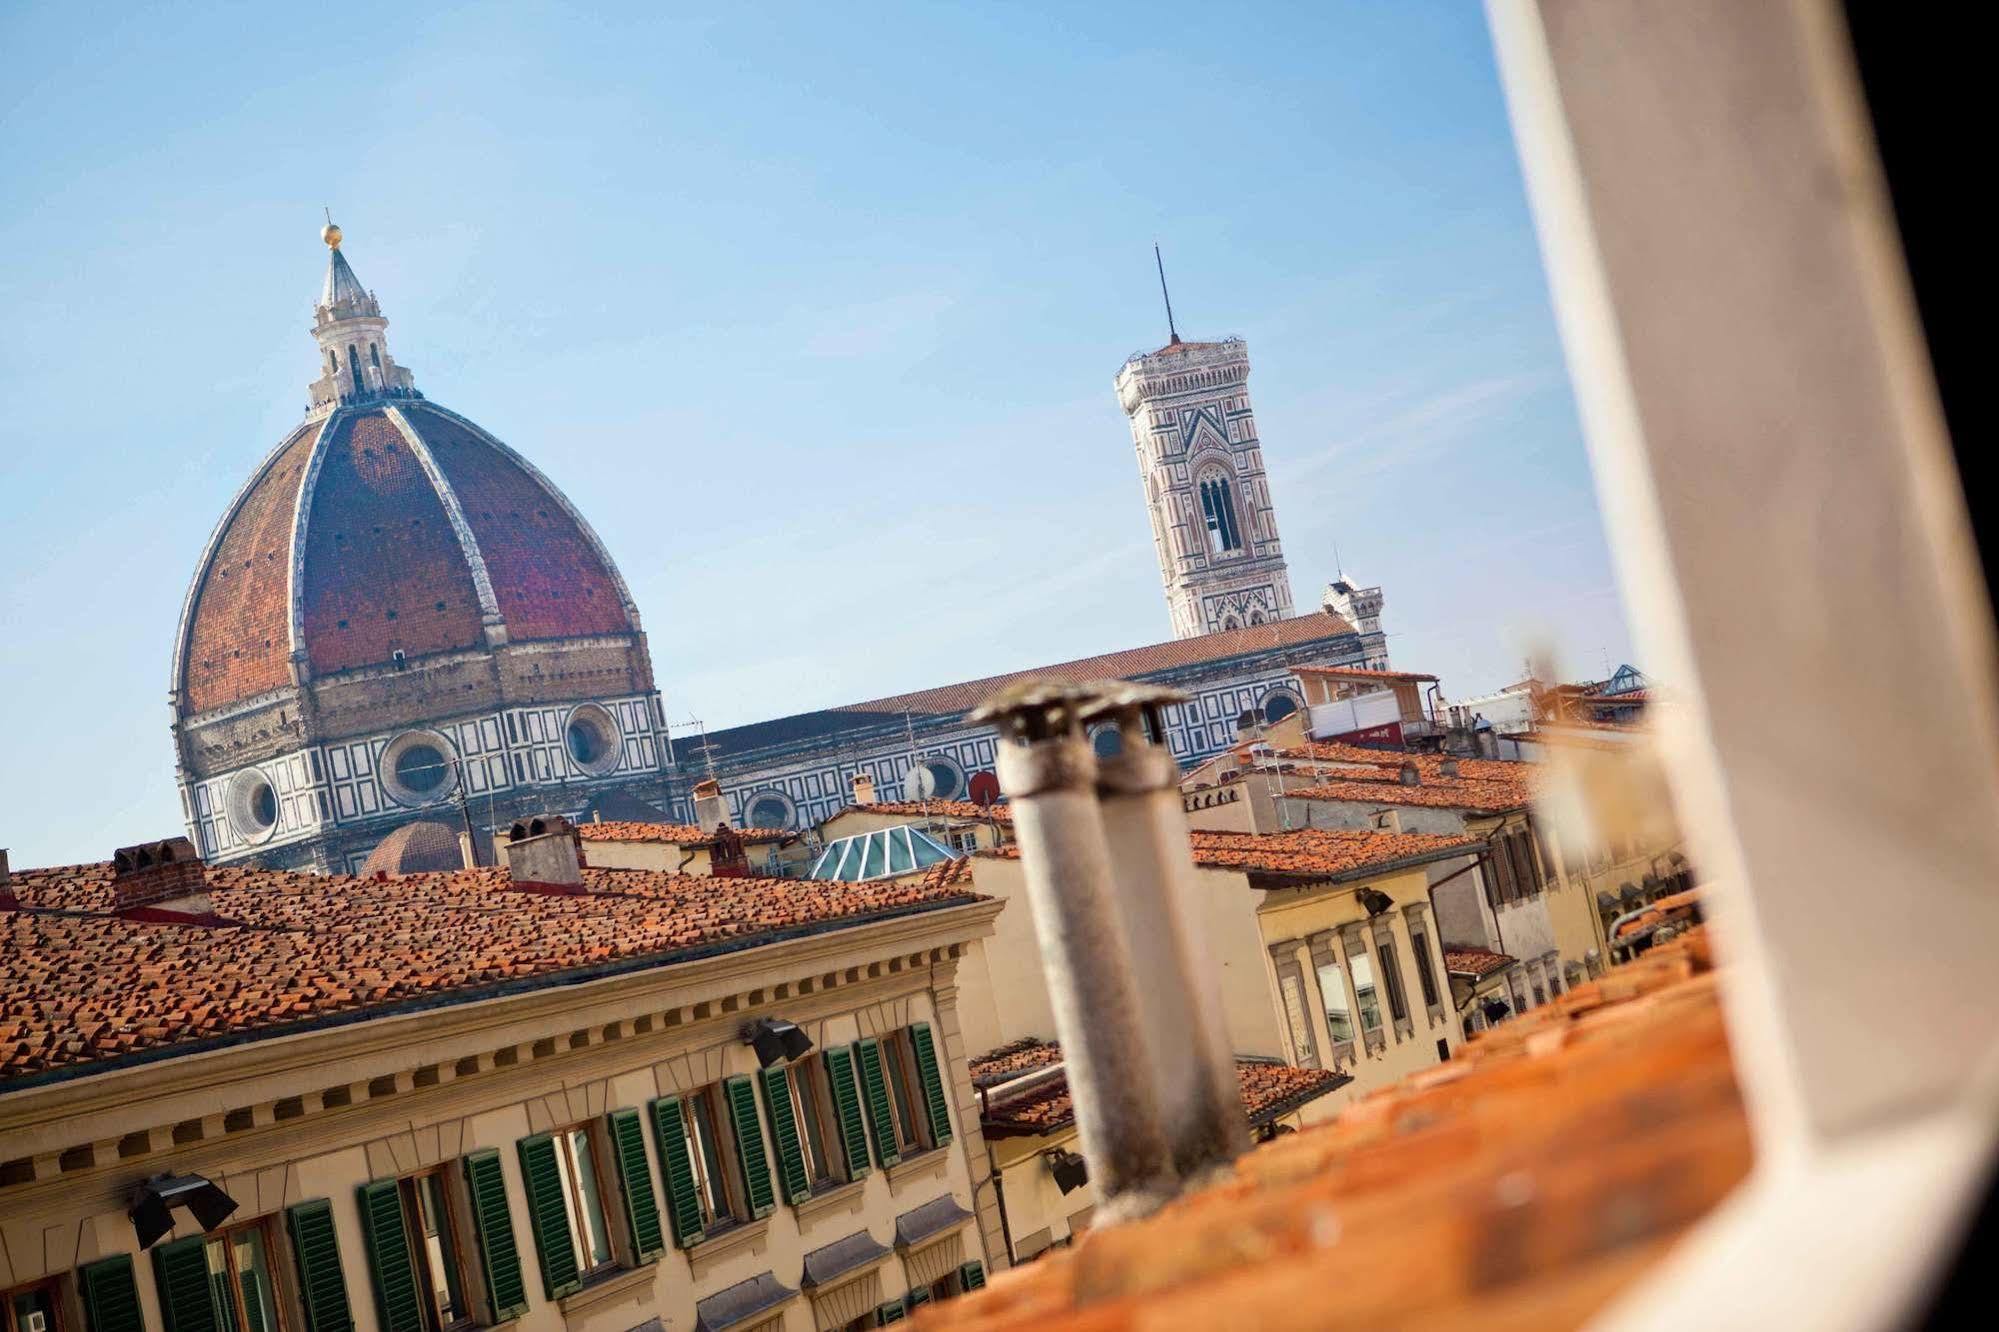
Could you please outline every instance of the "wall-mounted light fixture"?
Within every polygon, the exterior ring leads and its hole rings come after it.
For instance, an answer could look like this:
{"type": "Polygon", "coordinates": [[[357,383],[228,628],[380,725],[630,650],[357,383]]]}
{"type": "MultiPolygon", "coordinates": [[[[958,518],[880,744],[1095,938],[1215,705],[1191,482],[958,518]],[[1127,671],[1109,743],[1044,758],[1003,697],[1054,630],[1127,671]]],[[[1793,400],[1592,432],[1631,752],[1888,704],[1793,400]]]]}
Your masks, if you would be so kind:
{"type": "Polygon", "coordinates": [[[1088,1182],[1089,1176],[1086,1160],[1079,1154],[1057,1147],[1046,1156],[1047,1166],[1062,1194],[1066,1195],[1088,1182]]]}
{"type": "Polygon", "coordinates": [[[132,1194],[128,1215],[135,1228],[140,1248],[145,1250],[172,1230],[174,1224],[171,1213],[175,1207],[186,1207],[204,1232],[217,1228],[237,1209],[238,1203],[218,1186],[202,1176],[190,1174],[177,1176],[157,1175],[137,1187],[132,1194]]]}
{"type": "Polygon", "coordinates": [[[783,1060],[800,1058],[813,1048],[813,1043],[796,1024],[776,1018],[762,1018],[745,1026],[741,1033],[741,1040],[755,1049],[761,1067],[768,1067],[783,1060]]]}

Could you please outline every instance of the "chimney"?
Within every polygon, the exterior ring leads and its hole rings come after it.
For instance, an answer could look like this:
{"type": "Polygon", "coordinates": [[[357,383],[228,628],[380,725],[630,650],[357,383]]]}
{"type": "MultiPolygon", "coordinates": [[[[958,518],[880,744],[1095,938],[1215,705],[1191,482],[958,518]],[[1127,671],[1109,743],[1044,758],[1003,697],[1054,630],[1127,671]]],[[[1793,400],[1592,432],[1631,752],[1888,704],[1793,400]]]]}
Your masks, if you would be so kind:
{"type": "Polygon", "coordinates": [[[727,807],[718,780],[707,778],[695,784],[691,792],[693,807],[694,821],[704,834],[713,832],[718,828],[728,825],[727,807]]]}
{"type": "Polygon", "coordinates": [[[870,774],[856,772],[852,780],[853,801],[854,805],[870,805],[875,803],[876,797],[874,780],[870,774]]]}
{"type": "Polygon", "coordinates": [[[1188,825],[1180,798],[1178,764],[1158,740],[1166,734],[1160,713],[1164,705],[1186,701],[1185,693],[1157,686],[1110,682],[1083,714],[1086,721],[1110,720],[1120,735],[1116,754],[1099,758],[1096,782],[1117,905],[1136,987],[1145,1000],[1139,1015],[1154,1057],[1150,1072],[1176,1172],[1190,1184],[1227,1165],[1247,1147],[1240,1086],[1229,1042],[1214,964],[1200,932],[1201,914],[1188,825]]]}
{"type": "Polygon", "coordinates": [[[1403,831],[1400,810],[1389,809],[1378,812],[1374,817],[1374,822],[1376,830],[1394,833],[1399,833],[1403,831]]]}
{"type": "Polygon", "coordinates": [[[479,859],[475,841],[470,831],[460,831],[457,836],[462,868],[470,869],[479,867],[479,859]]]}
{"type": "Polygon", "coordinates": [[[192,843],[185,836],[126,847],[114,851],[112,888],[117,909],[122,912],[145,907],[198,915],[208,915],[212,910],[205,879],[205,867],[192,843]]]}
{"type": "Polygon", "coordinates": [[[6,890],[11,885],[11,872],[8,848],[0,847],[0,890],[6,890]]]}
{"type": "Polygon", "coordinates": [[[1246,743],[1260,737],[1262,731],[1260,715],[1253,710],[1246,710],[1239,714],[1236,723],[1237,743],[1246,743]]]}
{"type": "Polygon", "coordinates": [[[554,885],[580,889],[582,884],[581,870],[583,863],[579,834],[568,818],[551,814],[518,821],[510,828],[504,854],[511,881],[516,885],[554,885]]]}
{"type": "Polygon", "coordinates": [[[1146,1023],[1114,906],[1110,854],[1096,794],[1097,759],[1082,729],[1080,709],[1096,695],[1079,686],[1029,679],[1011,686],[975,710],[967,720],[993,724],[998,731],[997,776],[1009,798],[1025,881],[1085,1157],[1102,1199],[1098,1224],[1109,1224],[1149,1214],[1170,1198],[1176,1184],[1154,1084],[1146,1023]]]}
{"type": "Polygon", "coordinates": [[[1416,786],[1421,784],[1420,770],[1414,762],[1405,760],[1400,766],[1398,777],[1400,784],[1406,786],[1416,786]]]}
{"type": "Polygon", "coordinates": [[[1447,779],[1457,779],[1460,775],[1460,767],[1457,757],[1444,757],[1439,764],[1439,775],[1447,779]]]}

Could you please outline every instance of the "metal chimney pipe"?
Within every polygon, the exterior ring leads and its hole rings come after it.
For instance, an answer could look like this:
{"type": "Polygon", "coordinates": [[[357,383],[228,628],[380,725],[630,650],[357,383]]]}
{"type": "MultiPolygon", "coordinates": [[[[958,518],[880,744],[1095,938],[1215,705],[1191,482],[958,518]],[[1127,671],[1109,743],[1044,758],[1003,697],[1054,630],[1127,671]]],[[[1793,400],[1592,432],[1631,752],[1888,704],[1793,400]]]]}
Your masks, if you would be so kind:
{"type": "Polygon", "coordinates": [[[1146,1005],[1141,1014],[1152,1050],[1170,1057],[1155,1060],[1152,1073],[1176,1170],[1188,1183],[1227,1165],[1247,1147],[1247,1127],[1214,965],[1201,935],[1189,830],[1180,797],[1178,765],[1163,744],[1162,707],[1185,700],[1186,694],[1162,687],[1113,681],[1101,687],[1099,701],[1085,710],[1084,721],[1109,720],[1120,740],[1116,754],[1098,758],[1097,786],[1120,916],[1136,983],[1146,1005]]]}
{"type": "Polygon", "coordinates": [[[1107,1224],[1149,1214],[1173,1195],[1176,1183],[1151,1070],[1155,1063],[1114,904],[1110,859],[1096,794],[1097,762],[1081,726],[1080,709],[1096,695],[1076,686],[1029,680],[1015,685],[975,711],[969,720],[992,722],[1000,733],[996,769],[1010,807],[1083,1150],[1102,1200],[1097,1217],[1107,1224]]]}

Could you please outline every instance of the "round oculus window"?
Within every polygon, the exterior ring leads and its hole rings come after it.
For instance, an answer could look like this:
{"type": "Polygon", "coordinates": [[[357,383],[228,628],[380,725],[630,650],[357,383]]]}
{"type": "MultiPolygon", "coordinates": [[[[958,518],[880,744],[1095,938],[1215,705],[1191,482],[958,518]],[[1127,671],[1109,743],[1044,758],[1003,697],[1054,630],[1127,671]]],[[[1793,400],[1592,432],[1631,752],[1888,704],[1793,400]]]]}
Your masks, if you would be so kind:
{"type": "Polygon", "coordinates": [[[1116,726],[1107,724],[1099,727],[1090,736],[1092,747],[1097,756],[1105,758],[1114,757],[1122,751],[1122,735],[1116,726]]]}
{"type": "Polygon", "coordinates": [[[1274,692],[1265,698],[1262,709],[1266,722],[1273,724],[1298,711],[1298,702],[1286,692],[1274,692]]]}
{"type": "Polygon", "coordinates": [[[602,707],[592,704],[576,708],[571,714],[565,729],[565,743],[570,759],[576,767],[591,775],[600,775],[615,770],[619,761],[619,730],[613,717],[602,707]]]}
{"type": "Polygon", "coordinates": [[[751,828],[773,830],[781,830],[789,827],[795,812],[795,807],[788,797],[778,792],[764,792],[752,797],[747,804],[746,822],[751,828]]]}
{"type": "Polygon", "coordinates": [[[457,766],[448,742],[434,732],[416,731],[405,733],[392,741],[383,753],[380,763],[384,786],[395,800],[406,805],[420,805],[441,798],[456,786],[457,766]]]}
{"type": "Polygon", "coordinates": [[[962,798],[966,788],[966,777],[962,768],[953,760],[939,756],[931,756],[921,760],[921,766],[929,775],[927,798],[950,800],[962,798]]]}
{"type": "Polygon", "coordinates": [[[259,842],[268,839],[275,830],[280,814],[279,801],[273,784],[265,773],[257,769],[250,769],[238,774],[230,783],[227,796],[227,810],[231,824],[245,841],[259,842]]]}

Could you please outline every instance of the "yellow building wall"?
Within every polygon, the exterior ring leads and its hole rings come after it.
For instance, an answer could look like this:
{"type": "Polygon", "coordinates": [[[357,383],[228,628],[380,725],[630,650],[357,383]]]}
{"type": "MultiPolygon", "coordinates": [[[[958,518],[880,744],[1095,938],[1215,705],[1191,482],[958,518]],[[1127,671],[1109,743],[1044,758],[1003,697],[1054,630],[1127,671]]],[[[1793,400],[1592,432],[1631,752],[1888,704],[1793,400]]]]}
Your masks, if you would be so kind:
{"type": "MultiPolygon", "coordinates": [[[[607,1276],[556,1302],[546,1298],[517,1148],[524,1136],[602,1118],[611,1108],[638,1108],[644,1122],[648,1177],[664,1216],[667,1197],[647,1102],[757,1069],[755,1053],[740,1041],[735,1017],[702,1023],[699,1036],[662,1032],[555,1054],[426,1089],[397,1088],[392,1110],[372,1102],[366,1083],[350,1108],[157,1155],[144,1168],[0,1205],[0,1290],[118,1253],[131,1253],[147,1332],[165,1329],[149,1258],[140,1252],[122,1200],[130,1183],[161,1170],[204,1173],[240,1202],[230,1227],[268,1216],[274,1273],[284,1293],[297,1284],[283,1212],[300,1201],[330,1199],[354,1332],[379,1332],[379,1317],[356,1197],[358,1186],[451,1162],[482,1147],[498,1151],[528,1300],[527,1312],[506,1326],[525,1332],[622,1332],[656,1316],[672,1329],[694,1327],[696,1301],[767,1270],[796,1288],[804,1253],[862,1229],[893,1248],[895,1216],[948,1193],[970,1213],[979,1210],[970,1153],[985,1167],[956,1010],[939,1000],[926,969],[868,983],[866,1007],[814,1017],[798,1011],[799,1024],[821,1050],[923,1021],[930,1023],[949,1077],[953,1141],[794,1208],[780,1200],[770,1214],[687,1251],[671,1245],[657,1261],[607,1276]]],[[[276,1094],[316,1094],[343,1075],[338,1064],[283,1060],[281,1040],[270,1044],[287,1083],[266,1088],[276,1094]]],[[[878,1267],[882,1301],[899,1298],[908,1287],[899,1258],[892,1252],[878,1267]]],[[[781,1310],[782,1327],[802,1332],[815,1326],[811,1302],[801,1295],[781,1310]]],[[[977,1219],[958,1228],[964,1258],[989,1261],[977,1219]]],[[[624,1224],[616,1193],[605,1193],[606,1224],[622,1247],[624,1224]]],[[[304,1332],[296,1301],[280,1294],[286,1332],[304,1332]]],[[[172,1239],[202,1233],[185,1210],[178,1210],[172,1239]]],[[[776,1153],[765,1111],[759,1116],[776,1188],[776,1153]]],[[[476,1252],[469,1233],[458,1234],[460,1253],[476,1252]]],[[[476,1285],[476,1262],[463,1274],[476,1285]]]]}

